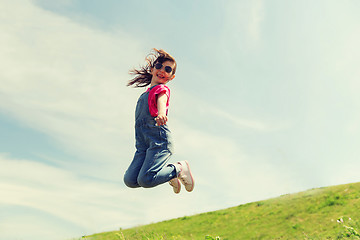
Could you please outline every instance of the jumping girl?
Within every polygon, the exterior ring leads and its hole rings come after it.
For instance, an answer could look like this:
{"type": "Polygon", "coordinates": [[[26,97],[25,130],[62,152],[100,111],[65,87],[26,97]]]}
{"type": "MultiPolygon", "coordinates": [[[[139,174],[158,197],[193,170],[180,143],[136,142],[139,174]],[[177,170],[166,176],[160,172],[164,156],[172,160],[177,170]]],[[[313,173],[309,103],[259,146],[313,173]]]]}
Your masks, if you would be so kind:
{"type": "Polygon", "coordinates": [[[180,180],[188,192],[192,191],[194,187],[194,180],[187,161],[183,161],[175,163],[168,163],[172,152],[171,133],[167,125],[168,118],[167,115],[169,106],[170,90],[166,85],[170,80],[174,79],[177,65],[175,59],[169,54],[163,50],[153,49],[155,53],[152,53],[146,58],[147,64],[139,69],[135,69],[129,72],[136,77],[129,81],[128,86],[142,87],[151,86],[139,97],[135,112],[135,123],[136,151],[132,161],[124,176],[124,181],[127,186],[131,188],[136,188],[140,187],[149,188],[168,182],[172,185],[174,193],[179,193],[181,188],[180,180]]]}

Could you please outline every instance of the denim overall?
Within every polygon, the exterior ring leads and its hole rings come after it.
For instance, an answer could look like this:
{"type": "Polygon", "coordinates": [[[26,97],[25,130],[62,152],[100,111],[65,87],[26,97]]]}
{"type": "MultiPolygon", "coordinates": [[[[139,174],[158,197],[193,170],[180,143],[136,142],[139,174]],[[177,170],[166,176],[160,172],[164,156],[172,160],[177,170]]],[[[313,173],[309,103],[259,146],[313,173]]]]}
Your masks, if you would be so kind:
{"type": "Polygon", "coordinates": [[[170,135],[170,131],[166,125],[156,126],[156,122],[150,114],[148,102],[149,91],[143,93],[138,100],[135,113],[135,121],[136,151],[133,160],[131,163],[124,176],[124,181],[127,186],[131,188],[135,188],[139,187],[150,188],[166,182],[176,177],[178,171],[173,164],[166,164],[172,154],[172,147],[170,135]]]}

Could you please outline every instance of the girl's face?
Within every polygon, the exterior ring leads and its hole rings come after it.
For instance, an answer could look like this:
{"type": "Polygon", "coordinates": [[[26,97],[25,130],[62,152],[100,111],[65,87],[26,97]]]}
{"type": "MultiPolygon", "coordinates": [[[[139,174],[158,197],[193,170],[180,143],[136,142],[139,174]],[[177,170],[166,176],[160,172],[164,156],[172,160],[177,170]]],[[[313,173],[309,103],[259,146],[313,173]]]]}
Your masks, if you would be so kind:
{"type": "Polygon", "coordinates": [[[151,86],[157,85],[160,84],[165,84],[172,80],[175,76],[173,73],[173,70],[175,66],[175,63],[171,61],[165,61],[162,63],[156,63],[154,67],[152,68],[151,69],[152,78],[151,82],[151,86]]]}

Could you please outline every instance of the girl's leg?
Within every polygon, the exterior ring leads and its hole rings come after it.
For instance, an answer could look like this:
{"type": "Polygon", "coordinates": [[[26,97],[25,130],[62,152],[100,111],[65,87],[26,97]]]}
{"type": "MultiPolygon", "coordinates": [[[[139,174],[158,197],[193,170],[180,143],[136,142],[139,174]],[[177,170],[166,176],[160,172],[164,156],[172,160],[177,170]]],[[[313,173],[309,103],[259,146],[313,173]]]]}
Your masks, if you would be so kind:
{"type": "Polygon", "coordinates": [[[145,188],[150,188],[169,181],[177,176],[177,171],[174,165],[170,164],[167,164],[168,160],[170,159],[171,153],[167,146],[155,146],[147,150],[145,160],[141,169],[137,180],[140,185],[145,188]]]}
{"type": "Polygon", "coordinates": [[[140,187],[140,186],[137,179],[138,179],[139,173],[142,167],[146,156],[146,152],[137,150],[135,153],[133,160],[125,173],[124,178],[124,182],[126,185],[127,186],[131,188],[136,188],[140,187]]]}
{"type": "Polygon", "coordinates": [[[141,169],[145,160],[146,155],[146,151],[149,145],[146,142],[142,133],[142,128],[136,125],[135,130],[135,138],[136,142],[135,146],[137,151],[135,152],[134,157],[124,176],[124,182],[128,187],[132,188],[136,188],[141,187],[138,182],[137,180],[141,169]]]}

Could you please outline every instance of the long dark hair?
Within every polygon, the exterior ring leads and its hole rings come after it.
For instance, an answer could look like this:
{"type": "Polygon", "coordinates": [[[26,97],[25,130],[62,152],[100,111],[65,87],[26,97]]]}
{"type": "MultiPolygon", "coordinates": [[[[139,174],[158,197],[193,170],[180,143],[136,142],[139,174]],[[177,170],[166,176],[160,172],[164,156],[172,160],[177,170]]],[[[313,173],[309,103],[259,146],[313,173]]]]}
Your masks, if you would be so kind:
{"type": "Polygon", "coordinates": [[[170,61],[175,63],[175,67],[174,67],[172,72],[171,75],[175,74],[177,64],[175,60],[170,54],[165,51],[161,49],[159,50],[155,48],[153,48],[153,52],[148,55],[145,60],[147,61],[146,65],[142,66],[138,69],[133,69],[129,71],[130,74],[136,76],[128,82],[127,86],[135,85],[133,86],[136,87],[144,87],[148,86],[151,82],[152,77],[151,73],[151,69],[155,66],[156,63],[162,63],[166,61],[170,61]]]}

